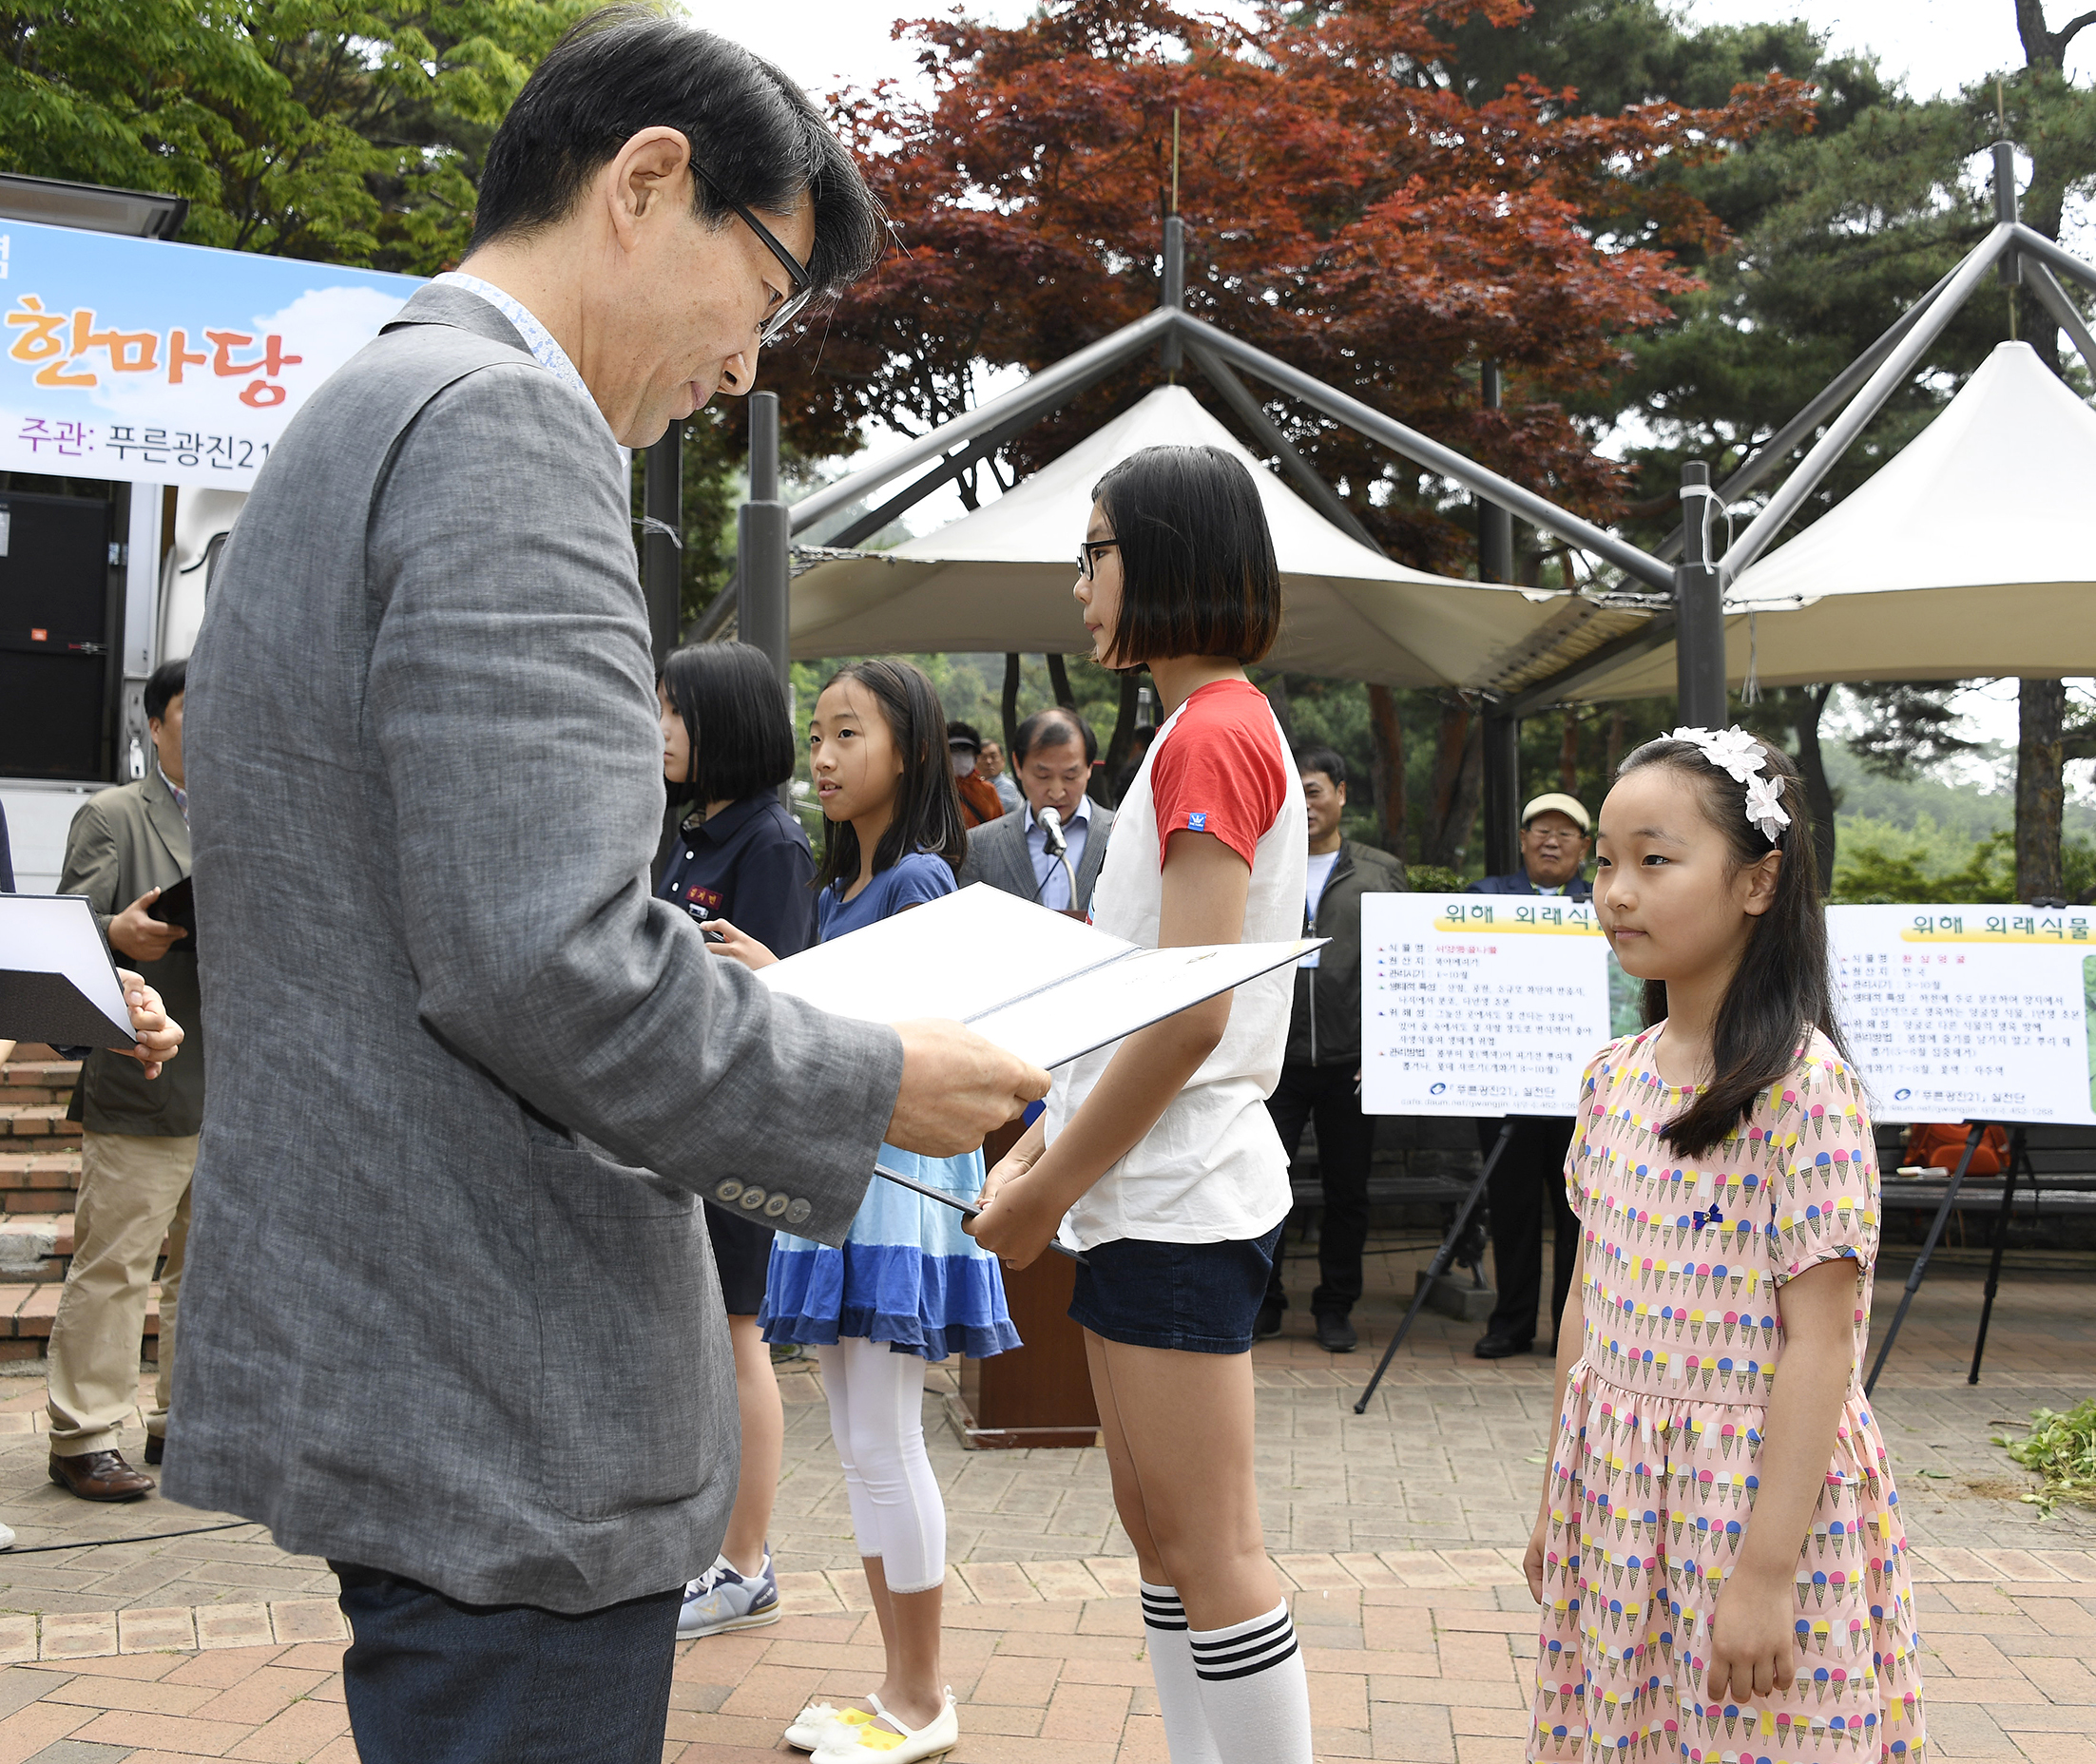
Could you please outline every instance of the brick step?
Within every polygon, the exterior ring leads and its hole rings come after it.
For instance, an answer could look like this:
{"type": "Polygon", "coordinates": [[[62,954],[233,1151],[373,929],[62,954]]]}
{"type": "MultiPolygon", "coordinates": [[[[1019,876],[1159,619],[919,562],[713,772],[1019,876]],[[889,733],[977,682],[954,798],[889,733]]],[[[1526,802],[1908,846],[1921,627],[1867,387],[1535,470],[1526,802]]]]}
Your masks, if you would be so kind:
{"type": "MultiPolygon", "coordinates": [[[[0,1361],[36,1358],[44,1356],[63,1285],[56,1281],[0,1283],[0,1361]]],[[[157,1281],[149,1289],[144,1332],[146,1342],[157,1346],[160,1289],[157,1281]]]]}
{"type": "Polygon", "coordinates": [[[0,1066],[0,1149],[10,1153],[62,1152],[78,1146],[82,1127],[66,1118],[80,1068],[78,1062],[57,1060],[48,1047],[40,1046],[17,1048],[18,1057],[0,1066]]]}
{"type": "MultiPolygon", "coordinates": [[[[74,1250],[75,1215],[69,1212],[0,1215],[0,1281],[64,1280],[74,1250]]],[[[168,1253],[164,1238],[160,1253],[163,1257],[168,1253]]]]}
{"type": "MultiPolygon", "coordinates": [[[[81,1178],[81,1154],[77,1147],[70,1150],[36,1152],[11,1150],[0,1153],[0,1218],[11,1215],[69,1213],[73,1209],[81,1178]]],[[[12,1143],[2,1140],[0,1145],[12,1143]]]]}
{"type": "MultiPolygon", "coordinates": [[[[17,1215],[48,1218],[72,1212],[80,1179],[80,1124],[64,1119],[80,1071],[79,1062],[59,1060],[48,1046],[24,1044],[15,1050],[18,1057],[0,1064],[0,1224],[17,1215]]],[[[20,1244],[0,1244],[0,1279],[21,1276],[24,1266],[20,1244]]],[[[54,1275],[47,1272],[41,1277],[63,1277],[63,1263],[54,1275]]]]}

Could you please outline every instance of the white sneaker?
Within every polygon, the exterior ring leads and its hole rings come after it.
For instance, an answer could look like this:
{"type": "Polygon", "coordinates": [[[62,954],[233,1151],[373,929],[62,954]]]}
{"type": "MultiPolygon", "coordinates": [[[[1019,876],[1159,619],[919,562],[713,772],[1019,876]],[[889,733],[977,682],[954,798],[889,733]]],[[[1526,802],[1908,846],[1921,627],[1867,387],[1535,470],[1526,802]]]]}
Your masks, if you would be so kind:
{"type": "Polygon", "coordinates": [[[706,1573],[687,1585],[677,1627],[679,1639],[689,1639],[761,1626],[778,1621],[783,1613],[768,1544],[760,1574],[744,1577],[721,1556],[706,1573]]]}
{"type": "MultiPolygon", "coordinates": [[[[815,1751],[811,1764],[912,1764],[940,1755],[958,1744],[959,1733],[955,1702],[949,1688],[941,1713],[923,1729],[893,1733],[875,1725],[840,1732],[815,1751]]],[[[883,1711],[886,1720],[902,1725],[894,1714],[883,1711]]]]}
{"type": "Polygon", "coordinates": [[[4,1524],[0,1524],[0,1551],[12,1549],[16,1541],[16,1534],[12,1529],[4,1524]]]}

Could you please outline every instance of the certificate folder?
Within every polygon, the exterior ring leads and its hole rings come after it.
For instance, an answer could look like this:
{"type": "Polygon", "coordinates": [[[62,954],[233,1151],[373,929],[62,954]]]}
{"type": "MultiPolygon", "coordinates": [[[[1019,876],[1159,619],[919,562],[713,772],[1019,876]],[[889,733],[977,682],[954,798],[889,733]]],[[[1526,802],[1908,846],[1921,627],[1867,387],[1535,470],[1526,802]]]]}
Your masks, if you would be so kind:
{"type": "Polygon", "coordinates": [[[759,971],[764,984],[838,1015],[887,1023],[930,1017],[958,1020],[997,1045],[1044,1067],[1055,1067],[1299,958],[1325,940],[1146,949],[982,883],[809,949],[759,971]]]}
{"type": "Polygon", "coordinates": [[[129,1046],[134,1039],[121,984],[86,897],[0,893],[0,1040],[47,1043],[56,1045],[129,1046]]]}

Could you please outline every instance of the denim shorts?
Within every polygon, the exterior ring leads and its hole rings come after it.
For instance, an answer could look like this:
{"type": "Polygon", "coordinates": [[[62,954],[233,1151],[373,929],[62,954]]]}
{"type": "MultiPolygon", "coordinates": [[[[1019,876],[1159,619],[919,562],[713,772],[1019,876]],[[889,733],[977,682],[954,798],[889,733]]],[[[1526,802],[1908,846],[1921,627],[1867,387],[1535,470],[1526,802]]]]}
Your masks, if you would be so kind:
{"type": "Polygon", "coordinates": [[[1249,1352],[1257,1314],[1265,1295],[1281,1228],[1278,1226],[1256,1240],[1186,1243],[1123,1238],[1086,1249],[1086,1262],[1077,1266],[1070,1317],[1103,1338],[1126,1345],[1221,1354],[1249,1352]]]}

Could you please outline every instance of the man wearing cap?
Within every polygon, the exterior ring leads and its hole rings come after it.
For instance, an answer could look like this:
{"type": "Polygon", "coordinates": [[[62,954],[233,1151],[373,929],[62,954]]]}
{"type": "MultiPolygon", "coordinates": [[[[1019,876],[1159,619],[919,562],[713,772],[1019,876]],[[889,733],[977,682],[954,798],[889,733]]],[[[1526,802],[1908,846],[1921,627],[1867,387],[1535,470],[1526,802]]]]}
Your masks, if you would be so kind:
{"type": "MultiPolygon", "coordinates": [[[[1554,1237],[1551,1328],[1562,1313],[1578,1251],[1577,1224],[1566,1198],[1564,1168],[1573,1124],[1569,1119],[1522,1119],[1492,1174],[1488,1192],[1497,1293],[1497,1304],[1473,1352],[1478,1358],[1496,1359],[1529,1352],[1535,1345],[1541,1291],[1544,1215],[1548,1209],[1554,1237]]],[[[1582,872],[1592,820],[1583,804],[1571,795],[1555,791],[1536,796],[1522,810],[1521,870],[1472,883],[1469,892],[1590,899],[1591,890],[1582,872]]],[[[1489,1151],[1503,1124],[1495,1119],[1477,1122],[1481,1150],[1489,1151]]]]}
{"type": "Polygon", "coordinates": [[[954,720],[948,722],[949,749],[965,826],[971,830],[1002,816],[1006,811],[993,785],[977,770],[982,742],[979,733],[966,721],[954,720]]]}

